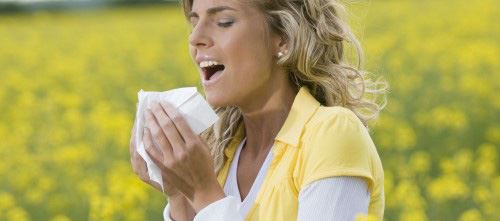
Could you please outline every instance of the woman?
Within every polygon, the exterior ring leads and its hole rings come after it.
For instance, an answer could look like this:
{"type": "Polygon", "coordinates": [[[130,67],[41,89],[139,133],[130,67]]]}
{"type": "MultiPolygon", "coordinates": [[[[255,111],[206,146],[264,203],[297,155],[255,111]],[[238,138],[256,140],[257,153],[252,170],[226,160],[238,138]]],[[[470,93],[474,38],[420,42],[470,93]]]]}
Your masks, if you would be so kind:
{"type": "MultiPolygon", "coordinates": [[[[361,65],[361,48],[349,28],[339,17],[340,3],[332,0],[185,0],[183,4],[186,17],[192,26],[189,42],[192,57],[198,67],[207,100],[216,110],[221,119],[200,137],[192,132],[180,114],[168,103],[155,104],[145,113],[146,123],[143,141],[150,156],[162,170],[165,185],[164,194],[170,199],[164,213],[164,220],[353,220],[360,214],[370,214],[382,220],[384,208],[383,173],[381,162],[366,127],[368,121],[376,117],[383,106],[365,98],[385,93],[384,82],[371,82],[360,69],[349,66],[344,57],[344,42],[354,43],[361,65]]],[[[144,162],[135,151],[135,147],[131,143],[132,164],[134,170],[142,180],[161,190],[157,184],[149,180],[144,162]]]]}

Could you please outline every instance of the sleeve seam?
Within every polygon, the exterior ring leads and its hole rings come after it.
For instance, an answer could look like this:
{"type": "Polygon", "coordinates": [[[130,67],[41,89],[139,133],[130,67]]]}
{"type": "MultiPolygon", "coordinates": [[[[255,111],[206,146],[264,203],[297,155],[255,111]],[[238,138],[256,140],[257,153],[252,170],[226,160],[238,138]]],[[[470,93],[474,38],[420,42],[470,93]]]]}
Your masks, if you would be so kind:
{"type": "Polygon", "coordinates": [[[373,193],[374,178],[373,177],[370,173],[363,170],[358,169],[346,168],[341,168],[343,169],[339,169],[323,171],[315,173],[313,176],[310,176],[304,179],[300,188],[301,189],[311,183],[320,179],[331,177],[340,176],[354,176],[367,178],[369,190],[373,193]]]}

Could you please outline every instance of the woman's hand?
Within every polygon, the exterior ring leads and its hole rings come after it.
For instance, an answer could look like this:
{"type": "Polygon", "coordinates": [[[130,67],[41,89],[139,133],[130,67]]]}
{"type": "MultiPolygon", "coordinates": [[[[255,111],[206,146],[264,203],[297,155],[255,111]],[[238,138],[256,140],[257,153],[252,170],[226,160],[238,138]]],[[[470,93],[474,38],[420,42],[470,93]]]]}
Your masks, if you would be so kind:
{"type": "MultiPolygon", "coordinates": [[[[131,162],[132,168],[134,172],[143,182],[147,183],[152,186],[156,189],[162,192],[161,186],[157,183],[151,180],[148,174],[146,163],[142,157],[138,153],[135,146],[135,142],[136,124],[137,120],[136,120],[133,127],[129,146],[129,150],[131,158],[131,162]]],[[[172,185],[168,185],[165,179],[163,179],[165,189],[164,194],[168,196],[169,199],[174,197],[181,196],[181,193],[172,185]]]]}
{"type": "MultiPolygon", "coordinates": [[[[196,215],[194,210],[190,204],[187,199],[175,186],[171,184],[165,179],[165,175],[162,176],[165,190],[164,193],[168,198],[170,209],[170,216],[172,220],[180,221],[187,220],[193,220],[194,216],[196,215]]],[[[131,162],[133,170],[139,177],[141,180],[157,189],[157,190],[162,191],[161,186],[157,183],[150,180],[147,170],[146,162],[143,159],[137,152],[135,146],[135,140],[136,122],[134,122],[134,126],[132,130],[132,134],[129,147],[130,148],[131,162]]]]}
{"type": "Polygon", "coordinates": [[[204,141],[192,131],[185,120],[175,107],[168,103],[164,102],[160,103],[153,103],[151,109],[146,110],[145,114],[146,124],[143,140],[146,150],[152,159],[162,171],[162,175],[169,185],[173,185],[177,189],[188,199],[195,210],[197,212],[213,202],[225,197],[224,193],[218,182],[215,174],[213,170],[213,162],[208,147],[204,141]]]}

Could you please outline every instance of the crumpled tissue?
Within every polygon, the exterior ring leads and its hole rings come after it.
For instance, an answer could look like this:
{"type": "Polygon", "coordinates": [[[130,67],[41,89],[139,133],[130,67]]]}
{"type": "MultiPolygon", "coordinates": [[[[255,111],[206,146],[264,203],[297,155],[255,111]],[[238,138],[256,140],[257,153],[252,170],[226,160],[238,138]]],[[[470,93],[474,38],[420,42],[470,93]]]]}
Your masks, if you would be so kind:
{"type": "Polygon", "coordinates": [[[157,165],[154,163],[145,150],[142,137],[145,123],[144,112],[153,102],[166,101],[176,107],[186,120],[191,129],[197,134],[199,134],[215,123],[218,119],[218,117],[214,111],[205,100],[197,91],[196,87],[185,87],[162,92],[151,92],[140,90],[138,93],[138,102],[136,116],[135,145],[138,153],[145,161],[147,166],[149,178],[160,185],[163,191],[164,189],[161,172],[157,165]]]}

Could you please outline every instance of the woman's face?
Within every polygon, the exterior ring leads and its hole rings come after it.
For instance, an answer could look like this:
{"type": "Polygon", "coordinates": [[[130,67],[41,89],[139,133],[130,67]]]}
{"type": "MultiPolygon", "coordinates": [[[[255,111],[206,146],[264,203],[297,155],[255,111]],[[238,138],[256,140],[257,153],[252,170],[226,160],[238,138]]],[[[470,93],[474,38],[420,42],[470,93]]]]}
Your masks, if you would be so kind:
{"type": "Polygon", "coordinates": [[[275,37],[268,31],[264,15],[255,7],[237,0],[194,0],[189,19],[192,26],[192,31],[189,37],[190,53],[198,68],[208,102],[214,107],[233,106],[240,106],[250,101],[270,87],[274,81],[272,73],[276,62],[273,56],[280,50],[272,45],[279,45],[280,37],[275,37]],[[220,65],[213,65],[215,61],[220,65]]]}

